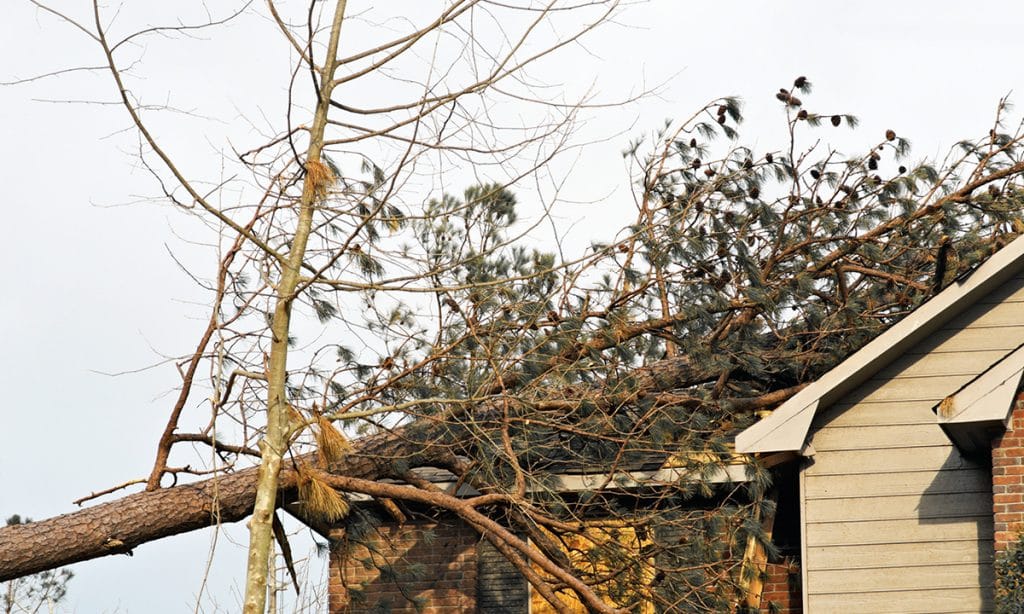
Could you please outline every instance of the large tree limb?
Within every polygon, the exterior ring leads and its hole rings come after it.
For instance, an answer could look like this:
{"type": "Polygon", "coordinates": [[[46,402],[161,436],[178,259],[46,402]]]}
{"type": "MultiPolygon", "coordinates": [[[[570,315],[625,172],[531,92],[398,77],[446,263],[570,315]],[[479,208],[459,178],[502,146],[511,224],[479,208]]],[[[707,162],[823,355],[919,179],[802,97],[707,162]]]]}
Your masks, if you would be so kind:
{"type": "MultiPolygon", "coordinates": [[[[109,555],[127,553],[144,543],[218,524],[236,522],[250,516],[255,501],[257,472],[256,467],[190,484],[144,492],[45,520],[0,528],[0,582],[54,568],[109,555]]],[[[391,468],[380,459],[403,457],[414,464],[428,464],[433,460],[430,455],[441,453],[440,448],[420,441],[411,441],[394,432],[361,439],[358,451],[330,468],[333,473],[369,480],[386,476],[391,468]]],[[[296,476],[292,469],[285,469],[281,474],[279,504],[295,501],[296,476]]]]}
{"type": "Polygon", "coordinates": [[[241,520],[251,513],[255,496],[256,470],[252,469],[233,474],[221,476],[192,484],[139,493],[72,513],[45,520],[0,529],[0,582],[49,569],[113,554],[130,553],[133,548],[147,542],[217,524],[241,520]]]}

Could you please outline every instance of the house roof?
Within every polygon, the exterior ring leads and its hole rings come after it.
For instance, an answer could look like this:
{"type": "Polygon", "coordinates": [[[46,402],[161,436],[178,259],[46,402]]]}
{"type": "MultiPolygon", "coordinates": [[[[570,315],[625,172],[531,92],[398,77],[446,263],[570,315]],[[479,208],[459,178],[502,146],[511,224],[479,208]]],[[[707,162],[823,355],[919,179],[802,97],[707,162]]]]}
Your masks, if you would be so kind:
{"type": "Polygon", "coordinates": [[[939,424],[954,443],[962,450],[969,452],[988,449],[993,434],[1005,430],[1013,408],[1013,403],[1024,372],[1024,346],[1020,346],[992,365],[984,372],[938,404],[933,409],[937,415],[939,424]]]}
{"type": "Polygon", "coordinates": [[[793,451],[807,453],[804,448],[812,420],[818,409],[827,407],[865,381],[967,308],[1024,269],[1024,236],[1020,236],[994,254],[970,273],[959,278],[880,335],[784,403],[771,414],[740,433],[736,439],[736,451],[744,453],[793,451]]]}

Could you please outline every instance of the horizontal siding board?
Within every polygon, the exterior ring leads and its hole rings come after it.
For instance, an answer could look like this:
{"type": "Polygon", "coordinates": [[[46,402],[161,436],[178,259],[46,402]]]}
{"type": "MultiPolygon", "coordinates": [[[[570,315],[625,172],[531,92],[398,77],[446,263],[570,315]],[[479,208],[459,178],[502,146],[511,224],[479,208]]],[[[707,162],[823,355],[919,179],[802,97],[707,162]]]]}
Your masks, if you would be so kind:
{"type": "Polygon", "coordinates": [[[943,327],[945,329],[955,329],[959,328],[970,329],[1018,326],[1024,324],[1024,303],[1016,302],[1000,302],[995,304],[979,304],[970,308],[963,314],[954,319],[952,323],[943,327]]]}
{"type": "Polygon", "coordinates": [[[1006,302],[1020,302],[1024,301],[1024,275],[1017,275],[980,300],[978,304],[992,304],[1006,302]]]}
{"type": "Polygon", "coordinates": [[[1009,351],[1014,349],[1024,342],[1024,321],[1019,325],[996,328],[985,328],[958,330],[947,330],[941,331],[931,336],[928,346],[919,346],[914,352],[943,352],[950,353],[989,350],[1000,350],[1009,351]]]}
{"type": "Polygon", "coordinates": [[[838,613],[842,612],[884,614],[935,614],[961,612],[969,612],[974,613],[991,611],[992,605],[986,591],[977,588],[959,589],[946,588],[917,591],[864,593],[858,594],[827,594],[809,595],[806,611],[810,613],[838,613]]]}
{"type": "Polygon", "coordinates": [[[817,476],[806,476],[805,480],[808,500],[861,496],[868,497],[919,494],[926,491],[933,494],[964,492],[978,493],[990,496],[992,486],[989,474],[973,469],[963,469],[935,472],[929,471],[886,473],[864,475],[860,474],[817,476]]]}
{"type": "Polygon", "coordinates": [[[873,379],[878,380],[896,378],[910,378],[914,377],[967,374],[976,374],[985,370],[995,362],[1006,355],[1006,350],[996,349],[958,352],[954,354],[944,353],[907,354],[876,374],[873,379]]]}
{"type": "Polygon", "coordinates": [[[922,567],[917,566],[893,568],[808,571],[808,594],[830,593],[835,594],[883,591],[922,590],[948,588],[974,588],[980,592],[980,586],[993,585],[993,569],[989,566],[980,566],[976,564],[963,564],[937,565],[922,567]]]}
{"type": "Polygon", "coordinates": [[[930,471],[964,469],[978,467],[975,463],[962,458],[950,444],[942,446],[869,450],[833,451],[815,455],[812,463],[805,470],[808,475],[825,475],[879,473],[889,473],[905,471],[930,471]]]}
{"type": "Polygon", "coordinates": [[[977,542],[973,541],[943,541],[888,544],[816,547],[808,549],[808,558],[813,561],[815,570],[846,570],[860,568],[885,568],[909,566],[924,566],[948,564],[991,564],[993,557],[993,544],[991,540],[977,542]]]}
{"type": "Polygon", "coordinates": [[[1007,320],[1004,313],[1024,310],[1024,306],[1018,301],[1005,301],[1009,288],[1004,288],[995,291],[967,308],[952,319],[942,325],[940,329],[950,331],[990,327],[994,325],[1021,325],[1020,321],[1007,320]]]}
{"type": "Polygon", "coordinates": [[[975,377],[978,373],[964,373],[957,375],[945,375],[884,380],[871,380],[861,388],[863,395],[856,400],[869,402],[892,401],[926,401],[937,402],[955,391],[975,377]]]}
{"type": "Polygon", "coordinates": [[[904,447],[939,446],[948,445],[949,439],[939,426],[934,424],[832,427],[824,428],[814,434],[813,445],[816,451],[870,449],[904,447]]]}
{"type": "Polygon", "coordinates": [[[814,428],[830,426],[842,427],[849,426],[873,426],[915,424],[936,424],[936,416],[931,410],[932,403],[919,401],[898,402],[861,403],[855,404],[847,403],[837,404],[815,417],[814,428]],[[850,411],[855,407],[857,411],[850,411]]]}
{"type": "MultiPolygon", "coordinates": [[[[988,540],[993,537],[991,513],[976,518],[962,519],[958,522],[941,521],[923,522],[917,519],[826,523],[806,523],[806,536],[808,548],[819,546],[886,544],[892,544],[941,541],[988,540]]],[[[813,569],[814,560],[807,560],[808,568],[813,569]]]]}
{"type": "Polygon", "coordinates": [[[840,522],[873,520],[917,519],[956,519],[966,517],[974,517],[992,512],[992,498],[986,493],[950,493],[946,494],[921,494],[866,498],[842,498],[809,500],[806,504],[806,522],[840,522]]]}

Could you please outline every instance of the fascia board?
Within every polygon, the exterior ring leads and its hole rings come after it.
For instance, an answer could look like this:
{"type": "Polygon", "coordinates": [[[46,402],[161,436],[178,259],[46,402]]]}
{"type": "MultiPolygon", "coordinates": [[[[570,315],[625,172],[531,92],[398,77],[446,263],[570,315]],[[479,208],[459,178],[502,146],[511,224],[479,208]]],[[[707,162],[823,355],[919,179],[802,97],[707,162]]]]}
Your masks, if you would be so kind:
{"type": "MultiPolygon", "coordinates": [[[[779,419],[771,420],[787,406],[788,402],[767,417],[737,435],[735,443],[736,451],[742,453],[763,453],[783,451],[800,451],[803,447],[806,436],[818,406],[818,400],[815,399],[797,411],[788,411],[779,419]]],[[[799,407],[796,403],[793,407],[799,407]]]]}

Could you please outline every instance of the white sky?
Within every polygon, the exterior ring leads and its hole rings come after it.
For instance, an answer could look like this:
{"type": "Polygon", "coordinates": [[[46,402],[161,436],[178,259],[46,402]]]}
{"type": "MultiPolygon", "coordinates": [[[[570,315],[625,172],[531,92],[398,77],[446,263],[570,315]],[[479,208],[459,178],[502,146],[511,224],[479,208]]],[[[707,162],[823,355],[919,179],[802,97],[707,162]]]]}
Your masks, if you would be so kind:
{"type": "MultiPolygon", "coordinates": [[[[40,102],[36,99],[113,101],[115,92],[107,75],[77,76],[0,89],[0,174],[6,234],[0,245],[5,281],[0,296],[0,383],[7,401],[0,407],[0,518],[15,513],[40,518],[73,511],[72,499],[147,474],[178,378],[171,364],[119,378],[100,374],[137,369],[191,351],[206,318],[197,291],[168,255],[168,247],[208,276],[213,261],[187,243],[210,240],[207,231],[169,207],[139,200],[159,191],[133,157],[133,140],[121,107],[40,102]]],[[[742,142],[760,151],[782,147],[782,111],[773,94],[802,73],[814,82],[814,93],[804,100],[810,111],[854,113],[863,123],[856,132],[823,128],[816,134],[851,151],[877,142],[888,127],[912,140],[914,159],[942,154],[954,141],[987,133],[1000,96],[1024,89],[1020,60],[1024,55],[1024,6],[1017,2],[691,2],[655,0],[628,9],[618,26],[607,27],[588,40],[589,55],[577,52],[549,82],[563,79],[569,91],[593,81],[599,94],[613,100],[667,79],[661,96],[595,116],[582,133],[588,138],[618,135],[585,151],[571,176],[569,198],[583,201],[603,197],[599,204],[566,206],[555,213],[563,227],[574,225],[580,239],[607,238],[611,219],[628,219],[632,209],[621,153],[629,138],[657,129],[666,118],[686,116],[711,97],[736,94],[746,101],[742,142]]],[[[227,122],[167,124],[159,135],[188,168],[217,176],[215,151],[227,149],[226,136],[257,143],[238,115],[277,117],[283,109],[288,57],[280,41],[267,39],[264,19],[246,15],[234,27],[209,33],[206,40],[154,42],[141,59],[149,95],[227,122]]],[[[213,531],[203,531],[139,547],[133,557],[114,557],[76,565],[66,610],[77,612],[177,612],[194,610],[213,531]]],[[[88,39],[22,0],[5,0],[0,32],[0,82],[100,60],[88,39]]],[[[236,611],[244,568],[244,530],[239,526],[220,538],[203,611],[236,611]]],[[[192,2],[146,3],[131,18],[155,23],[192,2]]],[[[82,1],[56,0],[54,4],[84,14],[82,1]]],[[[368,2],[352,0],[353,12],[368,2]]]]}

